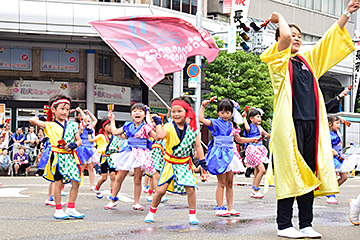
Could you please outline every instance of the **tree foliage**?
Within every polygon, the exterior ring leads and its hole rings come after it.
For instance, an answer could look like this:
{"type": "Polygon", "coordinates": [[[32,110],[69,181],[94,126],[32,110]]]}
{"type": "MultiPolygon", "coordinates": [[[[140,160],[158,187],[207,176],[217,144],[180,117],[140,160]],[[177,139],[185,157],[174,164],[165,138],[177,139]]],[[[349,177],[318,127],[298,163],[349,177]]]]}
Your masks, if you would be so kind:
{"type": "MultiPolygon", "coordinates": [[[[270,131],[270,119],[272,115],[274,96],[270,76],[268,70],[267,65],[260,60],[260,57],[252,53],[246,53],[240,50],[235,53],[228,54],[226,51],[220,51],[219,55],[212,63],[207,65],[205,69],[206,76],[205,80],[211,83],[210,87],[212,91],[210,94],[204,95],[205,99],[209,99],[213,96],[217,96],[219,101],[223,98],[228,98],[237,101],[240,106],[240,113],[244,111],[245,106],[260,108],[264,111],[262,125],[266,131],[270,131]]],[[[213,118],[217,118],[216,108],[217,106],[216,102],[210,104],[210,108],[206,109],[205,116],[213,118]]],[[[223,41],[217,41],[218,47],[220,48],[224,46],[223,41]]]]}

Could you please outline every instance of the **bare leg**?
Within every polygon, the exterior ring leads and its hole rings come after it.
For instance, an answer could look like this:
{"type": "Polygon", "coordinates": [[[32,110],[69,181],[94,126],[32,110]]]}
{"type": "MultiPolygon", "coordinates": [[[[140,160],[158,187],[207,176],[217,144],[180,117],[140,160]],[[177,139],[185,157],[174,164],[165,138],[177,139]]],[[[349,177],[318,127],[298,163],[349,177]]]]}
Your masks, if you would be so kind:
{"type": "Polygon", "coordinates": [[[110,188],[113,189],[114,187],[115,182],[116,178],[116,172],[111,172],[110,175],[110,188]]]}
{"type": "Polygon", "coordinates": [[[96,185],[99,190],[102,185],[107,179],[107,173],[103,173],[102,172],[101,177],[98,181],[96,185]]]}
{"type": "Polygon", "coordinates": [[[15,164],[14,167],[15,174],[18,174],[19,166],[19,164],[15,164]]]}
{"type": "Polygon", "coordinates": [[[217,177],[218,183],[216,191],[216,198],[217,206],[221,207],[223,206],[224,188],[225,188],[226,176],[225,174],[218,174],[217,177]]]}
{"type": "Polygon", "coordinates": [[[57,205],[61,204],[61,192],[63,184],[62,180],[57,180],[59,181],[55,181],[54,192],[54,196],[56,206],[57,205]]]}
{"type": "Polygon", "coordinates": [[[259,187],[260,183],[262,178],[265,173],[265,168],[263,164],[261,164],[255,167],[255,172],[253,173],[257,173],[254,175],[253,186],[258,187],[259,187]]]}
{"type": "Polygon", "coordinates": [[[189,210],[190,209],[196,209],[196,196],[194,187],[191,187],[185,186],[185,189],[187,193],[188,199],[189,210]]]}
{"type": "Polygon", "coordinates": [[[340,173],[340,178],[338,180],[338,185],[340,186],[348,179],[348,175],[345,171],[345,173],[340,173]]]}
{"type": "Polygon", "coordinates": [[[141,184],[143,172],[141,169],[142,168],[135,168],[134,171],[134,204],[135,205],[139,203],[139,201],[141,194],[142,186],[141,184]]]}
{"type": "Polygon", "coordinates": [[[87,167],[90,181],[90,187],[93,187],[94,185],[94,177],[95,179],[94,173],[94,169],[93,171],[94,167],[94,164],[92,163],[88,164],[87,163],[87,167]]]}
{"type": "MultiPolygon", "coordinates": [[[[115,181],[112,190],[113,188],[112,196],[113,198],[116,197],[121,188],[122,184],[122,183],[124,180],[129,171],[125,171],[121,170],[117,172],[119,173],[118,174],[115,181]]],[[[116,202],[112,200],[110,200],[113,202],[116,202]]]]}
{"type": "Polygon", "coordinates": [[[225,172],[226,178],[226,195],[227,207],[229,211],[233,209],[232,207],[233,201],[233,177],[234,173],[231,171],[226,173],[225,172]]]}
{"type": "Polygon", "coordinates": [[[70,190],[69,198],[69,202],[74,203],[75,203],[78,193],[80,183],[76,181],[72,180],[71,179],[72,186],[70,190]]]}
{"type": "Polygon", "coordinates": [[[53,194],[54,196],[54,187],[55,189],[54,184],[55,183],[51,182],[50,181],[48,191],[48,195],[47,200],[50,200],[50,198],[53,194]]]}
{"type": "Polygon", "coordinates": [[[157,187],[157,189],[154,196],[153,195],[153,200],[151,204],[151,207],[156,208],[157,208],[157,207],[160,203],[161,202],[161,198],[164,196],[169,185],[170,184],[166,183],[162,185],[157,187]]]}

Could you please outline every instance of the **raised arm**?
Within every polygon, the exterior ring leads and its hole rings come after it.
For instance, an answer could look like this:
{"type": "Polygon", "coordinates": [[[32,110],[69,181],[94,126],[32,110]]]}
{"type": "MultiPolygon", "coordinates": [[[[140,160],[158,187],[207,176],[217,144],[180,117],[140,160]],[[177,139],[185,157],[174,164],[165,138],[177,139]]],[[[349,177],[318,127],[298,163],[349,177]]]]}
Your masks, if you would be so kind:
{"type": "Polygon", "coordinates": [[[85,111],[84,109],[84,113],[88,114],[90,117],[92,121],[91,125],[94,129],[98,121],[97,119],[90,111],[86,109],[85,111]]]}
{"type": "Polygon", "coordinates": [[[246,112],[243,112],[242,115],[244,122],[244,126],[246,130],[247,133],[249,133],[250,129],[250,127],[248,123],[246,118],[247,114],[246,112]]]}
{"type": "Polygon", "coordinates": [[[200,106],[199,117],[199,122],[207,126],[212,126],[212,124],[211,120],[205,119],[204,116],[205,108],[210,102],[210,100],[204,100],[202,103],[201,108],[200,106]]]}
{"type": "Polygon", "coordinates": [[[360,7],[359,0],[351,0],[348,4],[346,10],[344,10],[347,12],[345,16],[345,12],[340,17],[338,21],[338,24],[341,29],[343,29],[353,13],[357,11],[359,8],[360,7]]]}
{"type": "Polygon", "coordinates": [[[280,13],[274,12],[273,12],[269,19],[271,23],[278,23],[279,25],[279,29],[280,35],[278,39],[278,51],[280,52],[286,49],[290,46],[292,40],[292,36],[290,28],[288,24],[284,18],[280,13]]]}
{"type": "Polygon", "coordinates": [[[113,135],[119,135],[123,133],[124,132],[122,127],[118,129],[116,128],[115,121],[115,117],[113,113],[111,112],[109,112],[108,117],[111,122],[110,125],[111,123],[111,131],[113,135]]]}
{"type": "Polygon", "coordinates": [[[45,122],[38,119],[40,118],[36,117],[32,117],[29,121],[30,123],[39,127],[44,128],[45,128],[45,122]]]}

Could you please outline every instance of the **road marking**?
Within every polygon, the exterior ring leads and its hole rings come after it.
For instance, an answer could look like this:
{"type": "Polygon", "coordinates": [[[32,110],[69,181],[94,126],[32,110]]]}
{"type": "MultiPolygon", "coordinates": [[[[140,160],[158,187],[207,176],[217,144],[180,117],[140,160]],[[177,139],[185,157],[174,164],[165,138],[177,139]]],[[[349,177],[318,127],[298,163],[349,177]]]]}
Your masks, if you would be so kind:
{"type": "Polygon", "coordinates": [[[20,194],[20,191],[26,190],[28,188],[1,188],[0,191],[0,197],[29,197],[28,195],[24,195],[20,194]]]}

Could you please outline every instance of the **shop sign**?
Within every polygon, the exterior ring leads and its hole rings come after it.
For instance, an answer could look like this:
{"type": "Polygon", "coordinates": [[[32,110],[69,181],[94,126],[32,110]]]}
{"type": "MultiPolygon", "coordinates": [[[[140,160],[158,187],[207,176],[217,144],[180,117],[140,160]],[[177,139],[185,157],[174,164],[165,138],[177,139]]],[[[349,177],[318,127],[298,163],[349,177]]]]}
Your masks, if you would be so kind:
{"type": "Polygon", "coordinates": [[[78,72],[78,61],[79,55],[78,51],[70,50],[52,50],[42,49],[41,54],[41,70],[44,71],[52,71],[73,72],[78,72]]]}
{"type": "Polygon", "coordinates": [[[68,95],[75,101],[85,101],[85,82],[56,82],[52,83],[49,81],[33,81],[25,80],[21,81],[17,80],[0,80],[0,99],[10,100],[29,101],[48,101],[51,96],[57,94],[63,94],[68,95]]]}
{"type": "Polygon", "coordinates": [[[126,105],[130,106],[131,104],[131,89],[130,87],[126,87],[110,85],[99,84],[95,84],[94,87],[94,102],[96,103],[109,104],[109,103],[119,105],[126,105]]]}
{"type": "Polygon", "coordinates": [[[0,69],[7,70],[31,70],[31,49],[29,48],[13,48],[4,46],[0,46],[0,69]]]}

